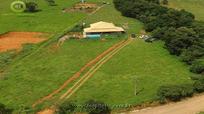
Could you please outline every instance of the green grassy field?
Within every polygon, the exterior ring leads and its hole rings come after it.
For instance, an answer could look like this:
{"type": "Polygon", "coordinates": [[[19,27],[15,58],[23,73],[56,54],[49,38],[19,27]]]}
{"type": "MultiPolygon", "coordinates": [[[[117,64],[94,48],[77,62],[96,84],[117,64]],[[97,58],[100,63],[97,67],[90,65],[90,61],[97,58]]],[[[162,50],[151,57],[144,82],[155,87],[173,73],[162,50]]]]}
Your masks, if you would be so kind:
{"type": "MultiPolygon", "coordinates": [[[[172,56],[163,48],[163,44],[160,42],[156,42],[152,44],[146,43],[141,40],[136,40],[124,49],[101,68],[72,98],[72,100],[77,100],[78,103],[82,103],[87,100],[92,99],[100,100],[110,104],[140,104],[147,101],[155,100],[157,88],[162,85],[169,84],[192,83],[189,78],[192,74],[188,71],[188,67],[179,61],[176,57],[172,56]],[[135,87],[136,83],[138,91],[143,88],[145,89],[136,96],[134,95],[135,87]]],[[[93,40],[69,40],[65,42],[63,46],[58,49],[53,48],[53,45],[57,42],[50,43],[48,47],[43,47],[31,55],[21,59],[20,61],[14,61],[14,63],[10,65],[3,76],[1,76],[0,83],[0,102],[17,110],[22,105],[29,106],[37,100],[51,92],[60,86],[65,80],[71,76],[90,60],[96,57],[100,53],[115,43],[122,39],[108,39],[107,41],[93,40]]],[[[94,15],[88,16],[82,13],[76,13],[64,14],[61,12],[61,8],[68,7],[72,5],[76,0],[67,1],[63,0],[57,0],[58,7],[49,7],[41,1],[42,3],[42,11],[35,14],[26,14],[17,15],[11,12],[9,8],[5,8],[9,4],[11,0],[5,1],[2,0],[0,13],[2,18],[0,18],[0,32],[9,31],[29,31],[52,32],[58,32],[63,30],[68,27],[72,26],[85,17],[86,17],[85,22],[90,23],[100,21],[106,21],[115,23],[117,25],[123,25],[127,22],[129,26],[127,32],[130,33],[137,33],[142,29],[143,25],[136,20],[121,16],[119,12],[114,9],[113,4],[105,6],[94,15]]],[[[89,0],[93,2],[94,0],[89,0]]]]}
{"type": "Polygon", "coordinates": [[[180,9],[184,9],[194,14],[195,15],[197,20],[204,20],[204,6],[203,8],[204,4],[204,1],[202,0],[169,0],[169,6],[173,8],[180,9]]]}
{"type": "Polygon", "coordinates": [[[46,32],[50,32],[54,33],[59,32],[70,26],[74,26],[72,25],[75,24],[85,16],[85,14],[83,13],[78,12],[68,13],[63,13],[62,10],[63,8],[67,8],[71,6],[78,1],[74,0],[68,0],[70,1],[64,0],[56,0],[56,2],[57,6],[48,6],[47,2],[44,1],[46,0],[37,0],[38,6],[41,11],[34,13],[15,13],[10,10],[10,4],[15,0],[0,0],[1,4],[0,5],[0,33],[3,33],[9,31],[29,31],[46,32]]]}
{"type": "Polygon", "coordinates": [[[108,104],[111,104],[112,106],[120,104],[141,104],[141,103],[154,101],[157,97],[156,96],[156,92],[159,86],[171,84],[192,83],[189,76],[193,75],[189,71],[187,66],[182,63],[175,57],[170,55],[166,50],[162,48],[163,44],[160,42],[156,42],[152,44],[136,39],[138,40],[133,41],[130,45],[126,47],[115,56],[98,71],[72,98],[72,100],[76,100],[80,104],[87,100],[92,99],[103,101],[108,104]],[[135,95],[135,86],[137,87],[137,91],[142,90],[138,95],[135,95]]]}
{"type": "MultiPolygon", "coordinates": [[[[14,63],[10,65],[3,75],[1,75],[0,86],[0,102],[1,102],[16,110],[22,105],[29,106],[37,100],[51,92],[57,88],[66,80],[81,68],[87,62],[95,57],[100,53],[115,43],[122,39],[110,39],[106,41],[78,40],[72,40],[65,42],[62,47],[55,51],[52,47],[56,42],[50,43],[46,43],[50,46],[40,48],[29,56],[16,61],[14,59],[14,63]]],[[[60,22],[61,20],[54,20],[55,18],[53,13],[51,13],[52,9],[42,8],[51,15],[48,17],[53,20],[49,20],[45,23],[43,23],[40,17],[36,16],[39,20],[35,20],[40,23],[28,27],[29,23],[26,23],[22,26],[18,26],[14,27],[14,25],[6,24],[1,20],[0,24],[4,25],[1,31],[6,30],[13,31],[14,28],[17,31],[33,31],[50,32],[48,31],[54,32],[61,31],[66,28],[73,25],[77,22],[85,17],[85,14],[78,13],[68,14],[62,14],[68,16],[61,19],[64,22],[60,22]],[[50,21],[55,21],[58,26],[52,27],[52,22],[50,21]],[[47,25],[48,29],[40,28],[47,25]],[[76,15],[77,19],[72,16],[76,15]],[[64,25],[65,21],[68,24],[64,25]]],[[[142,29],[142,24],[135,20],[127,18],[121,16],[119,12],[114,9],[112,4],[103,8],[93,16],[88,16],[86,19],[87,22],[94,22],[102,20],[106,21],[114,22],[116,16],[120,17],[119,21],[115,24],[122,24],[127,21],[131,23],[128,32],[132,32],[137,33],[142,29]],[[107,12],[106,8],[111,9],[111,11],[107,12]],[[106,15],[106,17],[101,18],[103,14],[106,15]],[[107,16],[107,15],[111,15],[107,21],[107,16]]],[[[58,4],[70,6],[74,1],[73,2],[65,4],[65,1],[57,2],[58,4]]],[[[38,12],[40,16],[48,16],[44,11],[38,12]]],[[[30,18],[21,20],[18,24],[22,24],[23,21],[28,21],[30,18]]],[[[56,6],[60,8],[53,12],[58,12],[62,16],[59,9],[63,6],[56,6]]],[[[16,19],[21,18],[16,15],[12,15],[10,16],[16,19]]],[[[8,8],[7,10],[1,12],[11,12],[8,8]]],[[[11,21],[10,19],[11,23],[15,23],[17,21],[11,21]]],[[[10,2],[5,2],[6,5],[10,2]]],[[[4,19],[9,18],[4,16],[4,19]]],[[[8,19],[3,21],[9,21],[8,19]]]]}
{"type": "Polygon", "coordinates": [[[121,39],[113,39],[105,42],[96,40],[97,41],[91,40],[70,40],[66,42],[63,46],[58,49],[53,48],[52,46],[48,46],[48,47],[43,49],[32,56],[27,57],[13,65],[4,73],[6,73],[3,78],[3,80],[1,76],[0,85],[0,102],[2,102],[9,106],[17,109],[20,105],[31,106],[35,101],[51,92],[57,88],[66,80],[70,77],[76,72],[84,65],[92,59],[112,45],[121,39]]]}

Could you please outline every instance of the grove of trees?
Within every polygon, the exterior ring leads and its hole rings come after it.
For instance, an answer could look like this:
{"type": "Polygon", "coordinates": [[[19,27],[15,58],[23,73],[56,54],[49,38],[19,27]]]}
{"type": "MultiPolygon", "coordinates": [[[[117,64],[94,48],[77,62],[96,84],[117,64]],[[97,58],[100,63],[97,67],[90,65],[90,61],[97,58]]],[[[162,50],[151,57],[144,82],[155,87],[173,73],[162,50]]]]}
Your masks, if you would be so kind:
{"type": "Polygon", "coordinates": [[[159,88],[157,93],[160,101],[163,102],[170,100],[171,101],[178,101],[186,97],[191,97],[195,93],[204,92],[204,34],[204,22],[200,22],[196,21],[194,15],[184,10],[177,10],[160,5],[162,4],[167,5],[169,0],[164,0],[160,2],[159,0],[114,0],[115,7],[125,16],[137,19],[144,23],[145,29],[146,31],[151,33],[154,38],[161,40],[165,42],[165,47],[172,55],[180,56],[181,60],[190,66],[190,71],[194,73],[201,74],[202,76],[195,80],[193,84],[169,85],[163,86],[159,88]]]}
{"type": "MultiPolygon", "coordinates": [[[[157,39],[165,41],[165,45],[166,49],[170,52],[170,54],[176,55],[181,57],[182,61],[186,62],[188,65],[192,65],[190,71],[200,74],[204,73],[204,67],[203,63],[204,59],[204,23],[196,21],[194,15],[184,10],[177,10],[160,5],[160,4],[159,0],[114,0],[115,7],[125,16],[138,19],[139,20],[144,23],[145,29],[147,32],[151,32],[152,36],[157,39]]],[[[163,0],[163,2],[168,3],[168,0],[163,0]]]]}

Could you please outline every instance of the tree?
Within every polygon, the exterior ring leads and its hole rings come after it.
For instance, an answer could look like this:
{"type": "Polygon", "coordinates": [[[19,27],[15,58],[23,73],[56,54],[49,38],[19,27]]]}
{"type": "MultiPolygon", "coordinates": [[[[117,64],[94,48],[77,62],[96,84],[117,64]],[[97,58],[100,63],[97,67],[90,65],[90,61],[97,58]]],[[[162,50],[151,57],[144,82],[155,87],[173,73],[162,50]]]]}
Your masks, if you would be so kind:
{"type": "Polygon", "coordinates": [[[105,103],[93,100],[90,100],[85,103],[85,107],[84,107],[86,111],[90,114],[110,114],[111,112],[110,108],[105,104],[105,103]]]}
{"type": "Polygon", "coordinates": [[[0,114],[12,114],[12,112],[13,110],[8,108],[3,104],[0,103],[0,114]]]}
{"type": "Polygon", "coordinates": [[[160,0],[145,0],[152,3],[154,3],[159,4],[160,2],[160,0]]]}
{"type": "Polygon", "coordinates": [[[49,3],[47,4],[51,6],[56,6],[55,0],[44,0],[49,3]]]}
{"type": "Polygon", "coordinates": [[[171,54],[180,55],[183,51],[183,50],[187,49],[187,48],[192,46],[194,42],[198,40],[198,37],[195,31],[193,31],[193,29],[185,27],[181,27],[177,29],[172,28],[166,31],[163,37],[166,38],[165,41],[165,45],[171,54]]]}
{"type": "Polygon", "coordinates": [[[202,46],[197,45],[193,45],[187,49],[185,49],[181,55],[182,61],[186,62],[188,64],[192,64],[192,62],[196,59],[198,59],[204,56],[204,48],[200,47],[202,46]]]}
{"type": "Polygon", "coordinates": [[[168,5],[169,1],[168,3],[168,0],[163,0],[162,3],[162,4],[167,5],[168,5]]]}
{"type": "Polygon", "coordinates": [[[76,106],[73,102],[67,101],[59,105],[57,113],[60,114],[69,114],[73,113],[76,107],[76,106]]]}
{"type": "Polygon", "coordinates": [[[192,65],[190,69],[190,71],[192,71],[194,73],[199,73],[197,74],[204,73],[204,59],[197,59],[199,60],[195,60],[192,65]]]}
{"type": "Polygon", "coordinates": [[[200,79],[195,81],[193,86],[195,91],[199,93],[204,92],[204,79],[200,79]]]}
{"type": "Polygon", "coordinates": [[[160,102],[164,103],[166,100],[177,101],[181,100],[183,98],[192,96],[194,92],[193,89],[192,85],[190,84],[184,84],[182,85],[173,85],[161,86],[158,90],[157,94],[159,98],[160,102]]]}
{"type": "Polygon", "coordinates": [[[26,5],[26,11],[29,12],[36,12],[37,10],[38,4],[34,2],[27,2],[26,5]]]}

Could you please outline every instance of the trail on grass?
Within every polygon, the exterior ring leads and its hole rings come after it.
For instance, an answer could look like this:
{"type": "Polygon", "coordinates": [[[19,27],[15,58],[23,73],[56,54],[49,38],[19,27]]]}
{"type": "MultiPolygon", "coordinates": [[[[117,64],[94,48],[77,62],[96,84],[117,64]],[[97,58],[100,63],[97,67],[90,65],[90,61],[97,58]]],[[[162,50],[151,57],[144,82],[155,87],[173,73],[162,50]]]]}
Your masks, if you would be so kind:
{"type": "Polygon", "coordinates": [[[32,107],[36,107],[35,106],[42,103],[47,100],[51,98],[55,95],[59,93],[61,91],[66,87],[67,87],[67,85],[75,80],[80,77],[81,74],[92,66],[96,63],[106,55],[112,51],[116,48],[121,45],[126,41],[124,40],[120,42],[115,44],[115,45],[112,46],[101,54],[99,55],[94,59],[89,62],[84,66],[70,78],[63,83],[59,88],[55,90],[51,93],[35,102],[32,106],[32,107]]]}
{"type": "Polygon", "coordinates": [[[76,82],[71,88],[60,97],[60,100],[67,99],[68,99],[83,85],[87,80],[91,78],[96,71],[104,64],[109,60],[122,49],[130,43],[133,40],[129,39],[127,41],[123,43],[105,56],[93,66],[91,67],[93,68],[89,69],[89,71],[84,74],[81,79],[76,82]]]}

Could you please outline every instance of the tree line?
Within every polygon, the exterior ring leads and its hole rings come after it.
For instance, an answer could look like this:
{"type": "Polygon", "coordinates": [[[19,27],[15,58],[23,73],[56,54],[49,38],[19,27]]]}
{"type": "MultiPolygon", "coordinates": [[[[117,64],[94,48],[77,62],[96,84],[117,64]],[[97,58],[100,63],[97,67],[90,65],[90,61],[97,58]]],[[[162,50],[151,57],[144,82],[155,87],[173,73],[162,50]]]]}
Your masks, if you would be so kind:
{"type": "Polygon", "coordinates": [[[175,55],[180,57],[182,61],[189,65],[190,65],[190,71],[194,73],[201,74],[202,77],[195,80],[194,84],[172,85],[162,86],[158,91],[159,100],[163,101],[168,99],[169,100],[177,101],[184,97],[188,97],[192,96],[196,92],[204,92],[204,83],[203,79],[204,69],[204,22],[199,22],[195,20],[195,16],[191,13],[184,10],[177,10],[170,8],[166,7],[161,4],[168,4],[168,0],[163,0],[160,4],[160,0],[114,0],[114,4],[116,9],[118,10],[125,16],[137,19],[144,23],[144,27],[146,31],[151,33],[152,37],[165,42],[165,48],[171,53],[169,54],[175,55]]]}

